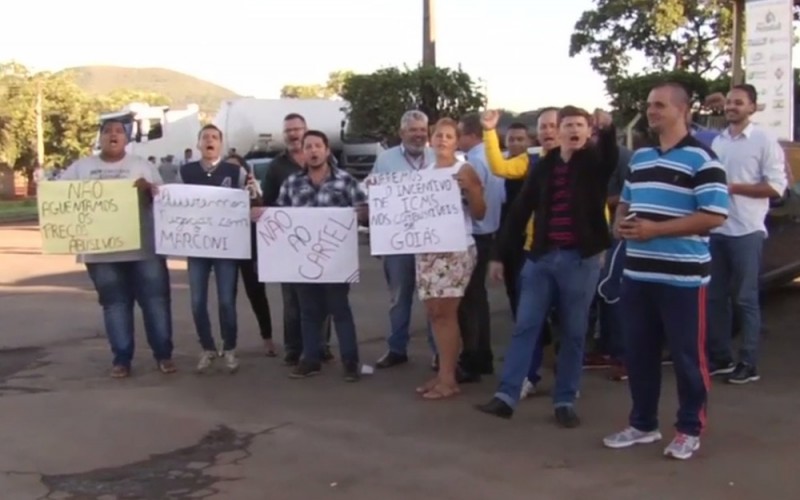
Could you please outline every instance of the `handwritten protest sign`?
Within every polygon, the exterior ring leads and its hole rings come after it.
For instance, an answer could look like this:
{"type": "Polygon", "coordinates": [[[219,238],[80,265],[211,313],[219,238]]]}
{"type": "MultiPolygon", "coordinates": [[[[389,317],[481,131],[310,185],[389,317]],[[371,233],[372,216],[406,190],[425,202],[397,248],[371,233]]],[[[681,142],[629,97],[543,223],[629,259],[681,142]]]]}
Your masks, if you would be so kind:
{"type": "Polygon", "coordinates": [[[160,187],[154,201],[154,208],[156,244],[156,253],[163,255],[210,258],[251,259],[250,226],[249,211],[250,205],[248,193],[244,190],[207,186],[175,184],[160,187]]]}
{"type": "Polygon", "coordinates": [[[370,213],[370,242],[372,255],[435,253],[462,251],[468,249],[460,190],[457,182],[448,171],[431,170],[377,174],[370,177],[369,203],[370,213]]]}
{"type": "Polygon", "coordinates": [[[93,180],[89,181],[53,181],[41,183],[38,187],[38,207],[43,254],[95,254],[137,250],[141,247],[138,193],[131,180],[93,180]]]}
{"type": "Polygon", "coordinates": [[[355,283],[359,281],[358,236],[356,215],[353,208],[268,208],[258,222],[256,230],[259,278],[262,283],[355,283]]]}

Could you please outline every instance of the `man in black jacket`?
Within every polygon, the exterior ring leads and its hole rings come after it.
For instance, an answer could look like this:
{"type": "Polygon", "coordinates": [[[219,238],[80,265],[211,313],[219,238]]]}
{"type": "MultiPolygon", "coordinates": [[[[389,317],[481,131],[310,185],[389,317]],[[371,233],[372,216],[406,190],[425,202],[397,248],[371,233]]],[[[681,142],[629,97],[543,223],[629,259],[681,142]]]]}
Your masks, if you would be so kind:
{"type": "Polygon", "coordinates": [[[556,421],[563,427],[576,427],[580,422],[573,406],[579,389],[589,308],[594,296],[600,270],[600,254],[611,245],[605,210],[608,182],[617,164],[618,150],[615,131],[609,114],[599,110],[595,111],[594,124],[599,130],[597,144],[588,143],[592,129],[592,116],[584,110],[568,105],[558,112],[559,147],[552,150],[530,171],[501,232],[499,246],[513,245],[533,213],[535,231],[533,244],[520,274],[519,289],[519,308],[511,343],[507,351],[500,385],[493,399],[487,404],[478,406],[479,410],[499,417],[510,418],[519,399],[522,385],[528,371],[532,352],[551,307],[556,306],[560,322],[561,337],[554,400],[556,421]]]}

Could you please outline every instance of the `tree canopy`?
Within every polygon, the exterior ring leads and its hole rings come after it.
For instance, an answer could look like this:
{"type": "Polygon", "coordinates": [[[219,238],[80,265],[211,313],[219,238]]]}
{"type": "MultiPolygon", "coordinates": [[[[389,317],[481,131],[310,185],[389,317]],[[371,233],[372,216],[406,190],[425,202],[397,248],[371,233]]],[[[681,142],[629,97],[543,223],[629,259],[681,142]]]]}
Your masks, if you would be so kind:
{"type": "Polygon", "coordinates": [[[629,66],[636,54],[644,57],[647,71],[685,71],[704,76],[713,76],[729,70],[732,38],[732,21],[731,2],[727,0],[595,0],[595,8],[584,12],[576,23],[570,42],[569,55],[589,54],[592,68],[608,80],[612,80],[629,76],[629,66]]]}
{"type": "Polygon", "coordinates": [[[287,84],[282,87],[280,93],[280,98],[313,99],[328,99],[341,96],[342,88],[345,81],[353,75],[353,72],[348,70],[329,72],[327,83],[323,84],[287,84]]]}
{"type": "Polygon", "coordinates": [[[384,68],[369,74],[350,75],[344,82],[340,96],[351,104],[348,114],[351,133],[393,140],[397,135],[399,123],[403,113],[410,109],[418,109],[426,113],[432,123],[442,117],[458,118],[465,113],[478,110],[485,104],[485,96],[480,89],[479,84],[460,68],[420,67],[414,68],[384,68]]]}
{"type": "Polygon", "coordinates": [[[36,125],[36,104],[40,91],[42,100],[42,118],[44,141],[44,167],[63,166],[90,152],[96,136],[99,113],[117,110],[132,102],[145,102],[152,105],[169,105],[169,99],[156,93],[131,90],[117,90],[105,95],[91,95],[80,89],[69,72],[55,73],[44,72],[34,73],[21,64],[13,63],[0,63],[0,163],[5,162],[18,169],[32,167],[37,160],[36,125]]]}

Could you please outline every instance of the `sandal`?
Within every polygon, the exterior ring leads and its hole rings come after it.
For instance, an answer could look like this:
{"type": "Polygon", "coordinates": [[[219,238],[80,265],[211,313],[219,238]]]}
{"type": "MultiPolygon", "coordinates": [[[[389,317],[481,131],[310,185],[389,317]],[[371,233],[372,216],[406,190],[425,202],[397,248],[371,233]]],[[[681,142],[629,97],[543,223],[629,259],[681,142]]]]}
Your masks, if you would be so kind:
{"type": "Polygon", "coordinates": [[[172,374],[177,371],[177,367],[172,360],[163,360],[158,362],[158,368],[161,373],[166,374],[172,374]]]}
{"type": "Polygon", "coordinates": [[[416,393],[421,395],[426,393],[430,391],[440,383],[438,377],[434,377],[434,378],[430,380],[421,386],[420,386],[415,389],[416,393]]]}
{"type": "Polygon", "coordinates": [[[437,384],[432,388],[426,392],[422,395],[423,399],[430,400],[442,400],[451,398],[457,396],[462,391],[456,386],[448,386],[444,384],[437,384]]]}
{"type": "Polygon", "coordinates": [[[122,365],[114,365],[111,370],[110,373],[111,378],[119,379],[126,378],[130,376],[130,368],[122,365]]]}

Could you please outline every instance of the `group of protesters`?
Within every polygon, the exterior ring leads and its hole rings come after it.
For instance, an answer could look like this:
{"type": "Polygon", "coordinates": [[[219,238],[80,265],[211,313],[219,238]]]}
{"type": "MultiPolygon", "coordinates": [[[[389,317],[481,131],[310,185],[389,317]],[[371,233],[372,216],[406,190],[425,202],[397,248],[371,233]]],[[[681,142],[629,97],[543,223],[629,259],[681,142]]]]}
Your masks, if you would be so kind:
{"type": "MultiPolygon", "coordinates": [[[[691,99],[682,85],[666,82],[653,88],[647,100],[647,118],[654,143],[632,151],[620,146],[610,113],[569,106],[541,110],[535,130],[513,122],[501,138],[498,133],[499,112],[488,111],[430,123],[423,112],[409,109],[399,123],[400,144],[381,153],[373,169],[374,174],[440,169],[458,180],[467,244],[466,251],[381,256],[389,297],[387,352],[375,364],[381,371],[407,363],[412,308],[415,294],[426,310],[434,376],[415,389],[423,400],[443,400],[458,396],[462,384],[475,383],[496,371],[487,280],[504,281],[515,324],[492,399],[476,408],[489,415],[511,419],[519,402],[539,388],[544,347],[552,343],[557,351],[552,405],[557,425],[570,429],[581,424],[576,408],[583,369],[607,366],[614,380],[628,380],[632,401],[628,427],[602,441],[611,449],[661,441],[657,418],[663,362],[674,363],[679,401],[675,436],[663,454],[685,460],[699,449],[711,376],[723,376],[734,385],[758,381],[759,309],[758,278],[769,198],[782,195],[787,185],[783,153],[776,139],[749,119],[756,111],[757,93],[751,85],[733,86],[724,103],[727,128],[711,137],[701,137],[691,130],[691,99]],[[734,316],[743,341],[737,357],[732,350],[734,316]]],[[[112,119],[102,124],[100,155],[79,160],[64,171],[60,180],[130,179],[140,191],[141,249],[133,251],[79,256],[96,288],[113,356],[111,377],[130,377],[134,348],[134,304],[141,306],[148,341],[160,372],[174,374],[170,277],[165,258],[155,253],[152,202],[164,181],[151,163],[125,152],[127,138],[123,124],[112,119]]],[[[302,115],[290,113],[283,121],[286,150],[273,160],[260,183],[243,158],[233,153],[223,158],[223,132],[213,125],[204,126],[198,136],[199,161],[186,158],[174,182],[250,190],[254,223],[273,207],[352,207],[362,224],[369,224],[368,189],[334,163],[326,135],[310,128],[302,115]]],[[[277,357],[265,285],[258,280],[255,239],[251,260],[188,257],[192,315],[201,349],[196,371],[207,373],[220,358],[226,371],[238,371],[236,302],[239,275],[258,322],[266,356],[277,357]],[[222,350],[214,339],[208,311],[209,280],[213,271],[216,283],[222,350]]],[[[348,284],[282,283],[283,357],[293,379],[314,376],[334,357],[328,344],[335,329],[345,381],[358,381],[362,370],[348,284]]]]}

